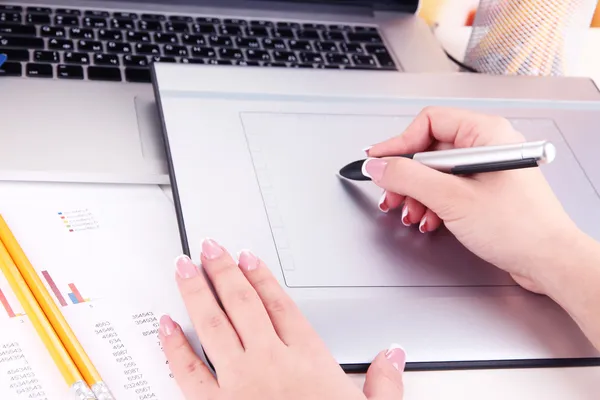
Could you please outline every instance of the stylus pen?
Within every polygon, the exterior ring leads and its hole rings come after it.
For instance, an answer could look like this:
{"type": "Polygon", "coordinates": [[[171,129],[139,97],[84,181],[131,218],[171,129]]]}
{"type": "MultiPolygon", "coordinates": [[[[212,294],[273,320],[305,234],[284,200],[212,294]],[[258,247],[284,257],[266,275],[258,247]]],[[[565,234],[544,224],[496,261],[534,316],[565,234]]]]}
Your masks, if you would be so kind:
{"type": "MultiPolygon", "coordinates": [[[[556,151],[554,145],[547,141],[538,141],[518,144],[486,146],[423,152],[411,154],[404,154],[396,156],[412,159],[439,171],[459,175],[482,173],[525,168],[538,167],[539,165],[551,163],[555,159],[556,151]]],[[[371,180],[364,168],[365,162],[369,159],[363,159],[351,163],[342,168],[339,173],[343,177],[351,180],[364,181],[371,180]]]]}

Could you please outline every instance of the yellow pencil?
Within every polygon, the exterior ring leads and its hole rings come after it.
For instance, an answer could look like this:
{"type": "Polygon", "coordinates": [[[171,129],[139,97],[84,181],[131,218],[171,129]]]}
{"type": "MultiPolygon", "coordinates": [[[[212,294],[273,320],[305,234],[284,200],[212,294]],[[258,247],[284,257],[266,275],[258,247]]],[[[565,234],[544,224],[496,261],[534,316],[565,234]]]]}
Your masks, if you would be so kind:
{"type": "Polygon", "coordinates": [[[82,400],[96,400],[95,396],[84,380],[77,367],[64,347],[60,339],[43,312],[10,256],[5,246],[0,242],[0,268],[5,276],[10,285],[12,290],[26,313],[28,317],[61,373],[67,384],[72,390],[76,398],[82,400]]]}
{"type": "Polygon", "coordinates": [[[19,271],[54,328],[59,337],[87,383],[99,400],[115,400],[113,396],[89,357],[46,288],[11,231],[3,217],[0,214],[0,239],[3,243],[19,271]]]}

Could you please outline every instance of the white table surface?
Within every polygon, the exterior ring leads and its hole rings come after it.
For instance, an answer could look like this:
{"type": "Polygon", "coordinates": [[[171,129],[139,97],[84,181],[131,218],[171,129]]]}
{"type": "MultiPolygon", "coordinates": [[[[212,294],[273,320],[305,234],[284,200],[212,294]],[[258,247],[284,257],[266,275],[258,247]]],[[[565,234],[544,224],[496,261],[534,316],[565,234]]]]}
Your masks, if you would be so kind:
{"type": "MultiPolygon", "coordinates": [[[[582,368],[509,369],[501,370],[439,371],[431,372],[404,372],[405,389],[405,400],[569,400],[600,400],[600,367],[586,367],[582,368]]],[[[600,88],[600,29],[590,29],[582,45],[581,59],[566,75],[591,77],[600,88]]],[[[446,50],[456,58],[462,61],[471,30],[467,27],[442,27],[437,28],[436,35],[446,50]]],[[[351,375],[354,382],[362,388],[364,380],[364,374],[351,375]]]]}

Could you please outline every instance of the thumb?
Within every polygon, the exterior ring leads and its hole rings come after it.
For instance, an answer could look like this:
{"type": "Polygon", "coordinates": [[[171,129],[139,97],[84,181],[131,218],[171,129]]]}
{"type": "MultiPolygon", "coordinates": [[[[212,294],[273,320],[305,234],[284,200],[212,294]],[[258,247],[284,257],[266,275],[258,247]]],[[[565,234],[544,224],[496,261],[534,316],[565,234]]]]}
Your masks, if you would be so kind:
{"type": "Polygon", "coordinates": [[[371,178],[375,184],[388,191],[413,198],[418,201],[437,214],[443,219],[444,210],[450,205],[455,203],[468,193],[468,186],[463,178],[436,170],[411,159],[399,157],[391,158],[368,158],[363,165],[363,173],[371,178]]]}
{"type": "Polygon", "coordinates": [[[363,391],[366,397],[370,400],[401,400],[403,396],[403,383],[402,374],[404,369],[406,357],[404,350],[399,345],[392,345],[389,350],[382,352],[375,358],[367,372],[363,391]]]}

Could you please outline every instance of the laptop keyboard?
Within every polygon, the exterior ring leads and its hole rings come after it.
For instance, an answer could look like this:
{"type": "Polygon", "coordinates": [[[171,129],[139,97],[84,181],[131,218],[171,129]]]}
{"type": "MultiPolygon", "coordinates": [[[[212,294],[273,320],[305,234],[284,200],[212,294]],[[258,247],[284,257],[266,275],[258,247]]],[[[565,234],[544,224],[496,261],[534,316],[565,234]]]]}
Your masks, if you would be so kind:
{"type": "Polygon", "coordinates": [[[266,67],[389,70],[398,70],[376,27],[366,26],[332,25],[265,20],[252,20],[203,16],[144,14],[100,10],[35,7],[24,7],[16,5],[0,5],[0,53],[7,54],[7,60],[0,69],[0,76],[20,76],[24,77],[127,82],[150,82],[149,65],[154,62],[190,63],[266,67]]]}

